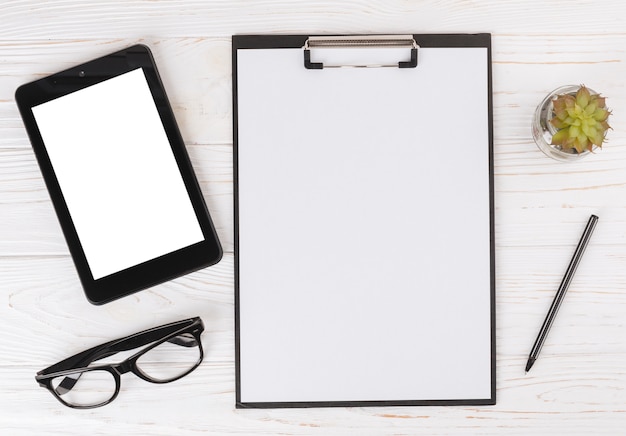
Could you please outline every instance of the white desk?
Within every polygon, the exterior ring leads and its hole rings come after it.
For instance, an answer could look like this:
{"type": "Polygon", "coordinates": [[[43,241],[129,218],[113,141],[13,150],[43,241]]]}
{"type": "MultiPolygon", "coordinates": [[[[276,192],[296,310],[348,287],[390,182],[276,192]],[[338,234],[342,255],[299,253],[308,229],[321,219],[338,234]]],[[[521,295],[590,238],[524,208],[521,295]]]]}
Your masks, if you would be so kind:
{"type": "Polygon", "coordinates": [[[425,1],[250,2],[233,0],[221,2],[134,2],[91,4],[84,2],[5,2],[0,8],[0,257],[0,430],[6,435],[71,434],[219,434],[605,434],[626,434],[626,136],[623,128],[626,115],[626,4],[621,1],[425,1]],[[230,35],[237,33],[271,33],[341,33],[492,32],[493,52],[497,274],[497,405],[492,407],[425,407],[234,410],[234,345],[231,68],[230,35]],[[20,84],[137,42],[151,45],[226,253],[220,264],[101,307],[91,306],[84,297],[12,95],[20,84]],[[207,328],[203,338],[207,353],[204,363],[190,376],[168,385],[151,385],[131,375],[123,376],[121,396],[107,407],[81,412],[64,407],[34,381],[35,372],[85,348],[146,328],[200,314],[207,328]],[[596,155],[574,164],[561,164],[542,155],[531,138],[530,123],[535,106],[553,87],[581,82],[605,94],[614,113],[608,145],[596,155]],[[539,360],[528,375],[523,375],[526,358],[589,214],[596,213],[601,219],[539,360]]]}

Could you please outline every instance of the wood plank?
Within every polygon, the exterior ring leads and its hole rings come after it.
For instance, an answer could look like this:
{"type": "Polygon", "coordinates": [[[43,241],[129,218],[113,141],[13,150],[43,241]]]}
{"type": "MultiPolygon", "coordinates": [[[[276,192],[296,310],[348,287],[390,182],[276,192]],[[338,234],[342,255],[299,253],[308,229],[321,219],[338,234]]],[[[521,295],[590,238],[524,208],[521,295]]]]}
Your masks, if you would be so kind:
{"type": "Polygon", "coordinates": [[[506,33],[592,33],[623,32],[622,18],[626,15],[625,5],[621,2],[567,2],[534,2],[528,7],[520,7],[518,2],[503,2],[496,0],[483,0],[469,4],[462,0],[449,1],[427,0],[416,2],[372,0],[356,0],[301,2],[276,1],[248,2],[244,0],[188,1],[173,1],[159,4],[138,0],[125,2],[123,6],[107,2],[85,4],[77,1],[56,1],[43,3],[32,1],[12,2],[3,6],[4,25],[0,30],[0,39],[27,39],[100,38],[131,38],[140,35],[158,35],[162,37],[221,35],[256,32],[261,33],[309,33],[314,32],[335,33],[384,32],[406,33],[418,29],[423,32],[451,32],[486,31],[506,33]]]}

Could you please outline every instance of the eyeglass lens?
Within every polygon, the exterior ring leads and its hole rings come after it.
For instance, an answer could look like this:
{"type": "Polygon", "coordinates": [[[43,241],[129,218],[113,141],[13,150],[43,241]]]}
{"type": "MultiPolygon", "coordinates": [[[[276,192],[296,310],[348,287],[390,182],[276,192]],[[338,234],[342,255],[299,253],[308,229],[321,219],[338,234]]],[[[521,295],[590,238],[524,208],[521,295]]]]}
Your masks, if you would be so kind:
{"type": "Polygon", "coordinates": [[[136,363],[137,367],[145,376],[154,381],[161,382],[169,381],[185,375],[197,366],[201,358],[199,343],[191,333],[183,333],[168,340],[148,351],[139,358],[136,363]]]}
{"type": "Polygon", "coordinates": [[[116,381],[112,373],[104,370],[90,370],[64,375],[52,379],[51,383],[55,393],[64,401],[68,404],[81,407],[98,405],[107,402],[115,395],[116,389],[116,381]]]}

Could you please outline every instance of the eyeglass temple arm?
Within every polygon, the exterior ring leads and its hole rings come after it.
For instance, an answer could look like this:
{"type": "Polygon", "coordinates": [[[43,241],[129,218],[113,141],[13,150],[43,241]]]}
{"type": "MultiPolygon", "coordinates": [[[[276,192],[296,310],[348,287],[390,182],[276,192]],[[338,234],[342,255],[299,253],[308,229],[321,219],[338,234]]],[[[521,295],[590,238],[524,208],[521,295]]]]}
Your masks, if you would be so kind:
{"type": "MultiPolygon", "coordinates": [[[[135,334],[130,336],[105,343],[82,352],[66,359],[39,372],[38,374],[46,374],[69,369],[86,366],[95,361],[115,354],[122,351],[131,350],[148,344],[181,329],[184,324],[193,321],[199,320],[199,327],[201,332],[204,328],[202,321],[198,318],[192,318],[141,332],[135,334]]],[[[181,340],[177,337],[169,341],[176,344],[189,347],[197,345],[195,339],[189,341],[181,340]]]]}

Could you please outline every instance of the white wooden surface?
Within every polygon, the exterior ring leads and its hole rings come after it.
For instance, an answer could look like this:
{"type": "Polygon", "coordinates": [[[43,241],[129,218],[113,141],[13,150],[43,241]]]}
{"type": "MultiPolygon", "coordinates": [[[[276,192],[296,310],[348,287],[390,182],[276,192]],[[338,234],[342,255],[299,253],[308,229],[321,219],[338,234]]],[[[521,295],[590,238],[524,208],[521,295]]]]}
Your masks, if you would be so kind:
{"type": "Polygon", "coordinates": [[[619,0],[553,0],[293,1],[171,1],[83,2],[75,1],[4,1],[0,3],[0,313],[0,430],[3,435],[75,434],[158,435],[189,434],[425,434],[626,434],[626,137],[623,126],[626,115],[626,4],[619,0]],[[244,410],[234,409],[234,346],[231,69],[230,36],[236,33],[335,33],[492,32],[493,64],[497,272],[497,405],[492,407],[423,407],[244,410]],[[101,307],[91,306],[84,297],[12,96],[18,85],[139,41],[152,47],[225,251],[220,264],[101,307]],[[89,411],[74,411],[62,406],[33,380],[36,371],[89,346],[148,327],[198,314],[205,320],[206,359],[197,371],[178,382],[157,387],[129,375],[123,377],[123,391],[112,405],[89,411]],[[576,164],[563,164],[546,158],[533,144],[529,127],[534,108],[549,90],[568,83],[584,83],[606,95],[613,113],[609,144],[600,153],[576,164]],[[527,376],[523,370],[529,350],[586,221],[590,213],[599,214],[600,222],[538,362],[527,376]]]}

